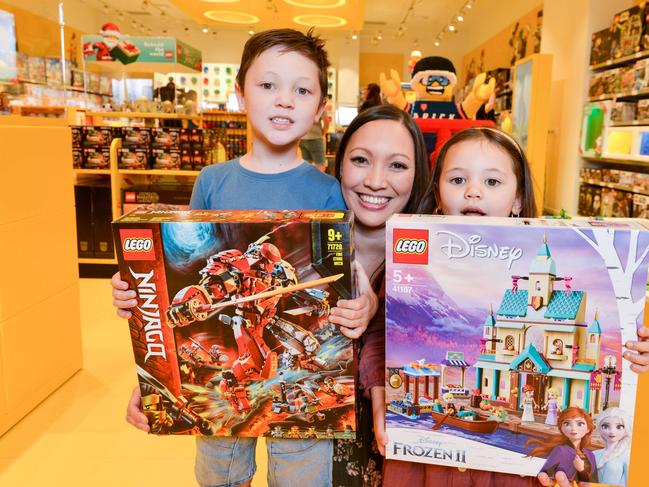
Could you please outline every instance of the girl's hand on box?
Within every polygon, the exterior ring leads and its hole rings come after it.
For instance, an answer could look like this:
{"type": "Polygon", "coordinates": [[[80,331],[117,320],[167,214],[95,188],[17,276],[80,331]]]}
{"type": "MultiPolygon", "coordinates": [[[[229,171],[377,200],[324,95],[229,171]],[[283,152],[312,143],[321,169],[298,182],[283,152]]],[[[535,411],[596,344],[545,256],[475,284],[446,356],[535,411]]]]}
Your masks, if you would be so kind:
{"type": "Polygon", "coordinates": [[[649,369],[649,328],[645,326],[638,329],[638,333],[639,341],[630,341],[625,344],[625,347],[630,350],[637,352],[635,353],[628,351],[624,352],[624,358],[632,362],[631,370],[637,373],[646,373],[649,369]]]}
{"type": "Polygon", "coordinates": [[[136,428],[149,433],[149,426],[147,416],[141,411],[141,394],[139,386],[135,387],[129,400],[126,412],[126,421],[136,428]]]}
{"type": "Polygon", "coordinates": [[[342,299],[338,300],[337,305],[330,310],[329,321],[340,326],[341,333],[347,337],[353,339],[359,338],[366,330],[371,319],[378,309],[378,298],[372,288],[366,273],[362,266],[354,260],[353,266],[356,272],[359,297],[351,300],[346,300],[342,299]]]}
{"type": "Polygon", "coordinates": [[[120,279],[119,271],[112,276],[111,281],[113,301],[113,305],[116,309],[117,316],[128,320],[131,316],[129,309],[137,305],[136,296],[136,291],[128,289],[128,283],[120,279]]]}
{"type": "Polygon", "coordinates": [[[382,456],[385,456],[385,451],[388,441],[388,437],[385,428],[385,387],[380,386],[376,386],[371,388],[370,392],[372,405],[373,419],[373,424],[374,432],[378,448],[382,456]]]}

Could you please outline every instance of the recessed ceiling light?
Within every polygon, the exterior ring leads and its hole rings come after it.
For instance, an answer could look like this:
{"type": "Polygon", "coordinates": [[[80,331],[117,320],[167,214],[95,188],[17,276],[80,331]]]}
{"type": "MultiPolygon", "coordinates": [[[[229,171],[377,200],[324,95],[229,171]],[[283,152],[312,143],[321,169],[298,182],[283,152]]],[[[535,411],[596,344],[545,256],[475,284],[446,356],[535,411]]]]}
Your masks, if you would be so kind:
{"type": "Polygon", "coordinates": [[[243,12],[218,10],[213,10],[207,11],[202,14],[209,19],[221,22],[236,24],[252,24],[257,23],[261,20],[254,15],[243,12]]]}
{"type": "Polygon", "coordinates": [[[352,40],[356,40],[358,39],[358,35],[355,33],[353,34],[352,34],[351,38],[352,40]]]}
{"type": "Polygon", "coordinates": [[[465,19],[463,17],[462,15],[458,15],[457,18],[458,21],[461,22],[465,19]]]}
{"type": "Polygon", "coordinates": [[[346,19],[338,16],[331,15],[311,14],[300,15],[293,18],[294,22],[300,25],[320,27],[339,27],[344,25],[347,23],[346,19]]]}
{"type": "Polygon", "coordinates": [[[448,26],[448,30],[452,32],[455,31],[455,26],[452,24],[448,26]]]}
{"type": "Polygon", "coordinates": [[[284,2],[294,6],[308,8],[334,8],[342,6],[346,4],[346,0],[284,0],[284,2]]]}
{"type": "Polygon", "coordinates": [[[202,30],[203,33],[208,33],[209,31],[210,30],[206,27],[205,26],[202,30]]]}

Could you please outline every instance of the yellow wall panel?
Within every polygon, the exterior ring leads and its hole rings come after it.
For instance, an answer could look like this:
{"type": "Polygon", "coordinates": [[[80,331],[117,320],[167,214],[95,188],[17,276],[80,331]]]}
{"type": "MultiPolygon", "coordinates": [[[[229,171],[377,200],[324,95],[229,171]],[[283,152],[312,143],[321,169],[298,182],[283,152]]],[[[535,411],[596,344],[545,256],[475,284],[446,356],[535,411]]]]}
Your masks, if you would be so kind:
{"type": "MultiPolygon", "coordinates": [[[[71,264],[76,261],[76,231],[74,206],[7,224],[0,224],[0,234],[7,237],[0,239],[0,256],[3,256],[3,263],[0,267],[0,322],[5,320],[63,290],[78,282],[78,268],[71,264]]],[[[71,187],[72,181],[66,183],[71,187]]]]}
{"type": "MultiPolygon", "coordinates": [[[[403,54],[387,53],[377,53],[361,52],[359,59],[359,86],[366,86],[370,83],[379,83],[379,76],[382,71],[389,77],[391,68],[401,73],[404,65],[404,58],[403,54]]],[[[401,81],[409,81],[409,79],[405,79],[401,81]]]]}
{"type": "Polygon", "coordinates": [[[63,372],[68,377],[81,368],[81,344],[78,282],[62,291],[51,295],[44,301],[7,320],[0,322],[0,334],[3,339],[0,352],[4,358],[6,402],[8,413],[23,409],[25,414],[41,401],[61,384],[60,377],[63,372]]]}
{"type": "Polygon", "coordinates": [[[0,126],[0,147],[2,147],[2,159],[0,169],[4,188],[0,193],[0,225],[36,216],[45,212],[65,208],[74,207],[74,199],[71,145],[71,130],[67,127],[9,126],[0,126]]]}

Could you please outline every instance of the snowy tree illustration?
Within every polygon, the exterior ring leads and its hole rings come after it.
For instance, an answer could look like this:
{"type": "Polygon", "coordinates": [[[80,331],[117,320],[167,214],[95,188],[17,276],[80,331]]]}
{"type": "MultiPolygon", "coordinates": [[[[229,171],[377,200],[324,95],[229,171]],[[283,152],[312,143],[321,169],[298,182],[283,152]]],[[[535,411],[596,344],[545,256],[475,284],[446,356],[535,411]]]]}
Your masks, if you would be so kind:
{"type": "MultiPolygon", "coordinates": [[[[641,296],[637,296],[635,300],[632,294],[633,278],[649,253],[649,245],[645,244],[639,245],[640,230],[628,230],[629,237],[628,254],[624,266],[615,246],[616,230],[609,228],[595,228],[591,230],[592,238],[587,235],[582,229],[573,228],[603,259],[607,269],[616,298],[619,322],[620,324],[622,345],[631,340],[637,340],[637,318],[643,312],[645,303],[645,292],[644,288],[641,296]]],[[[637,384],[637,374],[631,372],[628,360],[622,360],[622,385],[623,389],[628,387],[635,388],[637,384]]],[[[633,417],[635,402],[634,394],[622,394],[619,407],[633,417]]]]}

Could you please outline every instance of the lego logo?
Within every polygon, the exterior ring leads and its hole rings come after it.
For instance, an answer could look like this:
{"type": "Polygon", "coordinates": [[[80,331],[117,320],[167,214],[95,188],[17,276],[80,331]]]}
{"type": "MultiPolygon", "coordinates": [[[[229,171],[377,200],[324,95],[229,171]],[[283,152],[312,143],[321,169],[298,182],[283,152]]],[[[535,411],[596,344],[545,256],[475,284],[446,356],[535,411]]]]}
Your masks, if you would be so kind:
{"type": "Polygon", "coordinates": [[[399,239],[396,244],[394,249],[396,253],[413,254],[423,254],[427,248],[427,241],[422,239],[399,239]]]}
{"type": "Polygon", "coordinates": [[[394,263],[428,265],[428,247],[429,237],[428,230],[422,229],[403,229],[395,228],[393,232],[393,250],[392,257],[394,263]]]}
{"type": "Polygon", "coordinates": [[[128,238],[124,240],[123,247],[124,251],[131,252],[148,252],[152,249],[153,245],[152,239],[148,238],[128,238]]]}
{"type": "Polygon", "coordinates": [[[152,229],[120,229],[120,235],[122,246],[124,260],[131,261],[144,261],[155,260],[155,249],[152,229]]]}

